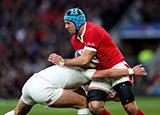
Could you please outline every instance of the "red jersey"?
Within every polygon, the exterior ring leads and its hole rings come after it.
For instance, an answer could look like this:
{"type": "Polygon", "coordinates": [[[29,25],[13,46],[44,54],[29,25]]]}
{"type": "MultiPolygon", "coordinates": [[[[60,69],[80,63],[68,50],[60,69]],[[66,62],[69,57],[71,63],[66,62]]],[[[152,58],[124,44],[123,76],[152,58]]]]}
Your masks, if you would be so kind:
{"type": "Polygon", "coordinates": [[[93,51],[96,51],[96,54],[99,59],[99,64],[97,68],[98,69],[106,69],[111,68],[115,65],[123,61],[125,61],[123,56],[118,48],[115,44],[114,42],[108,33],[101,27],[95,24],[88,22],[86,22],[84,31],[83,32],[81,36],[79,36],[73,35],[73,36],[71,40],[73,46],[75,50],[82,49],[86,49],[86,48],[93,51]]]}

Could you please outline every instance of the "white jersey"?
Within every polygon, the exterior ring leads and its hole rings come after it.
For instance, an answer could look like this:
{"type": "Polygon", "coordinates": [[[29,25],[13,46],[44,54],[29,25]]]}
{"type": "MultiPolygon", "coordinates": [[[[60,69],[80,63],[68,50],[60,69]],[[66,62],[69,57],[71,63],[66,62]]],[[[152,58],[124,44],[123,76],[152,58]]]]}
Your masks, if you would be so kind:
{"type": "Polygon", "coordinates": [[[43,78],[45,80],[46,80],[52,84],[56,87],[58,88],[69,89],[74,89],[78,88],[82,85],[86,83],[90,80],[92,76],[95,71],[95,70],[91,69],[93,70],[89,69],[90,70],[92,71],[88,71],[78,67],[70,67],[55,65],[50,67],[49,67],[37,73],[36,75],[43,78]]]}
{"type": "Polygon", "coordinates": [[[48,106],[52,104],[62,95],[63,91],[63,89],[71,90],[75,90],[79,88],[82,85],[88,82],[91,78],[96,70],[92,69],[87,69],[85,70],[81,68],[66,67],[64,66],[55,65],[53,66],[52,66],[40,71],[41,72],[36,73],[30,78],[27,81],[24,86],[23,85],[21,100],[22,98],[23,102],[29,105],[34,105],[35,103],[39,103],[43,105],[48,106]]]}

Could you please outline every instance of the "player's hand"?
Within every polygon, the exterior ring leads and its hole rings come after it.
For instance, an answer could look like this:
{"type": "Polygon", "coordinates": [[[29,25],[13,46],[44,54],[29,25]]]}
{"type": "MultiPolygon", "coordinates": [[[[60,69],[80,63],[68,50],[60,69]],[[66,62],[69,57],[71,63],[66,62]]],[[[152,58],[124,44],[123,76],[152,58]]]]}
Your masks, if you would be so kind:
{"type": "Polygon", "coordinates": [[[48,60],[50,62],[57,65],[60,65],[60,63],[63,58],[59,55],[55,53],[53,53],[49,55],[48,60]]]}
{"type": "Polygon", "coordinates": [[[146,72],[145,68],[142,67],[142,64],[138,65],[132,68],[134,72],[134,75],[137,76],[147,76],[147,72],[146,72]]]}

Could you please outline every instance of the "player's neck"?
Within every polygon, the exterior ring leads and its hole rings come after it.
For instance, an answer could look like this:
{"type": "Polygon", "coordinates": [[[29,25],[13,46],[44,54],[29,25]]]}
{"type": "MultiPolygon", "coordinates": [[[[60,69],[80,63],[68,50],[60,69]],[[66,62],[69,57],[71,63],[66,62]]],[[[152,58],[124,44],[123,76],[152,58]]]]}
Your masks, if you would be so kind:
{"type": "Polygon", "coordinates": [[[80,28],[77,35],[79,36],[83,33],[85,25],[84,23],[80,28]]]}

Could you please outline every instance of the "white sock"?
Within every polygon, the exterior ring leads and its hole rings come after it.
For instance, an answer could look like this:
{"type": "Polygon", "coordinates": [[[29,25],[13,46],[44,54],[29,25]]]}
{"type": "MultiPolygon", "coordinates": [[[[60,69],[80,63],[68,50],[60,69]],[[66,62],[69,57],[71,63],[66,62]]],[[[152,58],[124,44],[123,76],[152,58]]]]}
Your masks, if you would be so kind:
{"type": "Polygon", "coordinates": [[[90,112],[88,108],[84,108],[86,109],[78,109],[78,115],[90,115],[90,112]]]}
{"type": "Polygon", "coordinates": [[[5,115],[15,115],[14,110],[11,111],[4,114],[5,115]]]}

